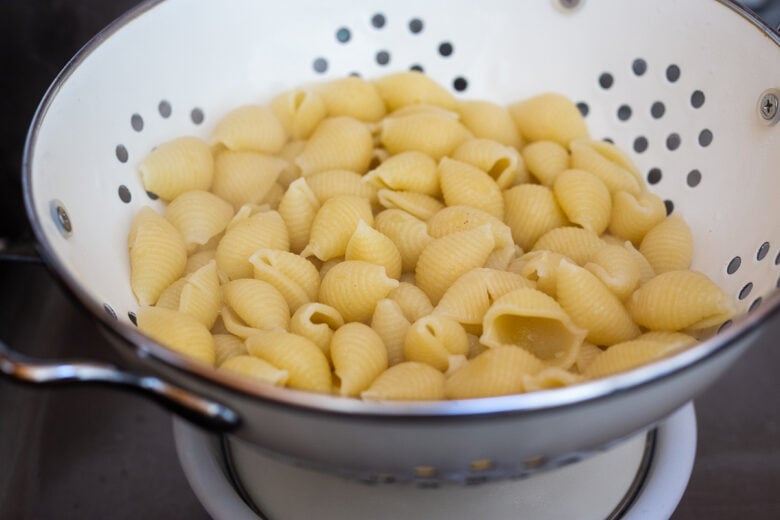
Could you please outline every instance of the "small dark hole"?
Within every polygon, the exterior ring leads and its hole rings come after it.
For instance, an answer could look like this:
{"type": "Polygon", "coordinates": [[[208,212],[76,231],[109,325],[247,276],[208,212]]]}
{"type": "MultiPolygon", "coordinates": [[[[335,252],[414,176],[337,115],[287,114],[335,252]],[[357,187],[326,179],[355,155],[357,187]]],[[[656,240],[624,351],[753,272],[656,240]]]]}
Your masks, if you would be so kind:
{"type": "Polygon", "coordinates": [[[744,300],[750,293],[751,292],[753,287],[753,283],[752,282],[748,282],[745,286],[743,286],[739,293],[738,297],[740,300],[744,300]]]}
{"type": "Polygon", "coordinates": [[[133,114],[131,117],[131,125],[134,131],[140,132],[143,130],[144,124],[143,118],[138,114],[133,114]]]}
{"type": "Polygon", "coordinates": [[[356,77],[361,77],[361,74],[359,72],[355,71],[354,71],[350,73],[349,76],[356,77]]]}
{"type": "Polygon", "coordinates": [[[137,318],[136,314],[132,312],[128,312],[128,317],[130,321],[131,321],[133,325],[137,326],[137,318]]]}
{"type": "Polygon", "coordinates": [[[703,129],[700,133],[698,137],[698,141],[701,147],[705,147],[709,146],[712,142],[713,138],[713,133],[708,129],[703,129]]]}
{"type": "Polygon", "coordinates": [[[465,91],[468,85],[468,83],[466,79],[462,77],[456,77],[453,82],[453,86],[456,91],[461,92],[465,91]]]}
{"type": "Polygon", "coordinates": [[[162,118],[169,118],[172,112],[172,108],[170,103],[166,100],[162,100],[158,105],[158,111],[162,118]]]}
{"type": "Polygon", "coordinates": [[[103,307],[107,314],[112,317],[112,318],[117,319],[117,317],[116,313],[111,306],[106,303],[104,303],[103,307]]]}
{"type": "Polygon", "coordinates": [[[719,328],[717,332],[718,333],[719,333],[726,330],[727,329],[733,324],[732,320],[728,320],[722,324],[719,328]]]}
{"type": "Polygon", "coordinates": [[[767,255],[769,251],[770,247],[770,243],[768,242],[764,242],[758,249],[756,257],[758,261],[760,261],[764,259],[767,255]]]}
{"type": "Polygon", "coordinates": [[[191,119],[194,124],[199,125],[203,123],[205,117],[203,112],[202,109],[198,108],[193,108],[190,114],[191,119]]]}
{"type": "Polygon", "coordinates": [[[383,50],[384,51],[379,51],[376,55],[376,60],[379,65],[387,65],[390,61],[390,55],[388,52],[383,50]]]}
{"type": "Polygon", "coordinates": [[[700,108],[704,104],[705,100],[705,96],[703,92],[699,90],[697,90],[692,93],[691,98],[691,105],[695,108],[700,108]]]}
{"type": "Polygon", "coordinates": [[[648,171],[647,177],[648,183],[654,185],[660,182],[662,178],[662,171],[658,168],[653,168],[648,171]]]}
{"type": "Polygon", "coordinates": [[[679,66],[672,64],[667,67],[666,72],[666,77],[668,81],[672,82],[676,82],[680,78],[681,72],[679,66]]]}
{"type": "Polygon", "coordinates": [[[115,153],[117,158],[121,163],[125,163],[128,161],[129,155],[127,150],[125,146],[120,144],[116,146],[115,153]]]}
{"type": "Polygon", "coordinates": [[[727,266],[727,270],[726,271],[729,275],[733,274],[738,270],[741,265],[741,257],[737,256],[731,260],[727,266]]]}
{"type": "Polygon", "coordinates": [[[376,13],[371,19],[371,22],[372,26],[378,29],[384,27],[386,23],[386,20],[384,15],[380,13],[376,13]]]}
{"type": "Polygon", "coordinates": [[[415,65],[410,66],[410,70],[420,72],[424,72],[424,70],[422,66],[418,64],[413,64],[415,65]]]}
{"type": "Polygon", "coordinates": [[[648,146],[648,139],[643,136],[638,136],[634,141],[633,148],[636,153],[642,153],[647,150],[648,146]]]}
{"type": "Polygon", "coordinates": [[[658,119],[662,117],[665,113],[665,105],[659,101],[655,101],[651,106],[651,114],[653,118],[658,119]]]}
{"type": "Polygon", "coordinates": [[[753,312],[761,305],[762,301],[762,297],[757,297],[751,304],[748,310],[748,314],[753,312]]]}
{"type": "Polygon", "coordinates": [[[578,109],[583,117],[587,116],[589,112],[589,107],[587,103],[583,102],[578,102],[576,105],[578,109]]]}
{"type": "Polygon", "coordinates": [[[689,172],[687,176],[687,183],[689,187],[696,187],[700,183],[701,179],[701,173],[698,169],[694,169],[689,172]]]}
{"type": "Polygon", "coordinates": [[[120,185],[119,189],[118,190],[118,194],[121,201],[125,203],[129,203],[130,202],[132,197],[130,192],[128,188],[124,185],[120,185]]]}
{"type": "Polygon", "coordinates": [[[776,283],[776,288],[780,288],[780,277],[779,277],[776,283]]]}
{"type": "Polygon", "coordinates": [[[780,265],[780,253],[779,251],[775,259],[774,264],[776,265],[780,265]]]}
{"type": "Polygon", "coordinates": [[[602,140],[605,142],[612,144],[614,144],[614,140],[612,138],[608,137],[604,137],[602,140]]]}
{"type": "Polygon", "coordinates": [[[666,142],[666,146],[668,150],[673,151],[677,150],[681,143],[681,139],[678,133],[672,133],[667,137],[666,142]]]}
{"type": "Polygon", "coordinates": [[[444,57],[448,57],[452,54],[454,50],[452,44],[449,42],[442,42],[439,46],[438,51],[440,55],[444,57]]]}
{"type": "Polygon", "coordinates": [[[343,28],[338,29],[336,33],[336,38],[338,42],[343,43],[348,43],[351,38],[351,33],[349,29],[345,27],[341,27],[343,28]]]}
{"type": "Polygon", "coordinates": [[[415,18],[409,21],[409,30],[414,34],[419,34],[423,29],[424,25],[422,20],[417,18],[415,18]]]}
{"type": "Polygon", "coordinates": [[[666,212],[667,216],[671,215],[673,213],[674,209],[674,203],[670,200],[666,199],[668,200],[664,200],[664,204],[666,208],[666,212]]]}
{"type": "Polygon", "coordinates": [[[319,73],[323,73],[327,70],[328,66],[327,60],[325,58],[319,57],[314,60],[313,64],[313,68],[315,72],[319,73]]]}
{"type": "Polygon", "coordinates": [[[606,73],[606,72],[601,74],[598,81],[600,86],[604,89],[610,89],[614,82],[614,78],[610,73],[606,73]]]}
{"type": "Polygon", "coordinates": [[[647,64],[645,60],[641,58],[636,58],[632,64],[632,69],[635,75],[642,76],[646,72],[647,68],[647,64]]]}
{"type": "Polygon", "coordinates": [[[147,196],[152,200],[158,200],[159,198],[159,196],[153,192],[147,191],[147,196]]]}
{"type": "Polygon", "coordinates": [[[618,109],[617,116],[620,121],[626,121],[631,118],[632,113],[632,109],[627,105],[621,105],[618,109]]]}

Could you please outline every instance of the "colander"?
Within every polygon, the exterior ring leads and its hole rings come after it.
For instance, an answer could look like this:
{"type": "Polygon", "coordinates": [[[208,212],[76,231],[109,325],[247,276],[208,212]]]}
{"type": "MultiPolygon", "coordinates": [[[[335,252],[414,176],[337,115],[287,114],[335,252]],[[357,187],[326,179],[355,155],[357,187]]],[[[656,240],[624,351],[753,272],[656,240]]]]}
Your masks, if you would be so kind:
{"type": "Polygon", "coordinates": [[[295,463],[369,481],[472,482],[527,475],[576,460],[651,426],[707,388],[751,343],[780,306],[780,219],[778,213],[780,146],[778,103],[780,80],[780,37],[734,3],[711,0],[661,0],[650,2],[615,0],[517,2],[513,0],[360,1],[169,0],[144,2],[103,31],[73,58],[46,94],[33,121],[25,151],[23,174],[27,210],[44,259],[80,302],[97,317],[107,335],[137,373],[91,362],[49,362],[30,360],[1,346],[0,367],[14,378],[41,383],[74,381],[107,383],[141,390],[191,418],[295,463]],[[163,206],[145,192],[136,167],[155,145],[179,135],[208,136],[221,116],[239,104],[267,102],[275,94],[298,85],[354,74],[369,78],[408,68],[421,70],[452,90],[459,99],[482,98],[505,104],[544,91],[559,91],[577,102],[594,138],[611,140],[628,153],[669,211],[684,215],[697,242],[692,267],[707,274],[733,296],[741,314],[709,340],[678,355],[620,375],[554,391],[462,401],[407,403],[372,403],[253,384],[184,359],[139,333],[133,322],[137,305],[129,287],[127,237],[130,221],[142,205],[163,206]]]}

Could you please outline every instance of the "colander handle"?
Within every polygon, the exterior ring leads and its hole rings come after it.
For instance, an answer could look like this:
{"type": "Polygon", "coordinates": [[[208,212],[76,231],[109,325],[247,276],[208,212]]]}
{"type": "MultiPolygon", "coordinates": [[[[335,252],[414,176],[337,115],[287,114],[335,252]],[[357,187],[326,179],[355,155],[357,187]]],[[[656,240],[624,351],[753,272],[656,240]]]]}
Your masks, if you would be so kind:
{"type": "Polygon", "coordinates": [[[226,406],[198,396],[186,390],[151,376],[142,376],[123,371],[111,364],[73,360],[53,361],[44,361],[19,355],[0,340],[0,374],[18,382],[41,385],[86,384],[94,383],[112,386],[139,392],[153,399],[171,411],[198,425],[214,431],[228,432],[236,429],[241,421],[238,414],[226,406]]]}

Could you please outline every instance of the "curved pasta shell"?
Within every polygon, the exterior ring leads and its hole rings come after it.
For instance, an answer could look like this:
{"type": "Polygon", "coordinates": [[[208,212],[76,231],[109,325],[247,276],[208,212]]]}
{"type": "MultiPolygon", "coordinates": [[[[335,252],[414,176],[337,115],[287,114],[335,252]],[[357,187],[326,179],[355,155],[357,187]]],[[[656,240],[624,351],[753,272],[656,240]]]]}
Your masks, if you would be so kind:
{"type": "Polygon", "coordinates": [[[229,359],[239,356],[248,354],[246,347],[243,340],[231,334],[213,334],[213,337],[215,349],[215,362],[216,366],[220,366],[229,359]]]}
{"type": "Polygon", "coordinates": [[[285,192],[284,188],[278,183],[274,183],[261,201],[261,203],[269,208],[269,209],[276,210],[285,192]]]}
{"type": "Polygon", "coordinates": [[[317,345],[305,338],[279,329],[260,331],[247,339],[246,343],[249,353],[266,361],[275,367],[288,372],[287,387],[321,393],[330,393],[332,384],[330,366],[326,357],[317,345]]]}
{"type": "Polygon", "coordinates": [[[624,243],[624,248],[629,252],[639,268],[640,274],[639,284],[641,285],[653,278],[656,274],[653,268],[648,261],[645,256],[640,253],[629,240],[624,243]]]}
{"type": "Polygon", "coordinates": [[[329,355],[329,350],[330,342],[335,331],[344,324],[343,318],[335,308],[318,302],[312,302],[300,305],[291,318],[290,323],[290,332],[306,338],[314,343],[327,355],[329,355]]]}
{"type": "Polygon", "coordinates": [[[408,191],[394,191],[386,189],[382,189],[378,191],[378,201],[384,207],[390,209],[399,209],[404,211],[421,220],[426,220],[442,209],[444,205],[436,199],[430,196],[420,193],[408,191]]]}
{"type": "Polygon", "coordinates": [[[364,121],[377,121],[385,115],[386,111],[385,104],[376,87],[373,83],[359,77],[350,76],[327,82],[318,90],[323,97],[329,116],[347,116],[364,121]]]}
{"type": "Polygon", "coordinates": [[[388,298],[383,298],[377,304],[374,310],[371,321],[371,327],[379,336],[382,340],[387,351],[388,365],[393,366],[404,361],[404,355],[403,351],[405,338],[411,324],[410,320],[406,317],[399,303],[388,298]]]}
{"type": "Polygon", "coordinates": [[[525,250],[530,249],[542,235],[555,228],[565,225],[567,221],[565,215],[559,206],[552,191],[544,186],[528,184],[514,187],[503,192],[505,213],[504,220],[511,229],[514,242],[525,250]]]}
{"type": "Polygon", "coordinates": [[[181,137],[159,145],[144,159],[139,168],[145,191],[153,193],[165,201],[171,201],[186,191],[197,190],[210,190],[214,174],[214,162],[209,145],[198,137],[181,137]]]}
{"type": "Polygon", "coordinates": [[[683,219],[678,215],[672,215],[647,232],[640,245],[639,252],[646,257],[655,272],[659,274],[666,272],[686,269],[690,267],[693,254],[693,238],[691,230],[683,219]]]}
{"type": "Polygon", "coordinates": [[[383,146],[391,155],[414,150],[422,152],[430,156],[437,161],[443,157],[450,154],[461,144],[473,135],[456,119],[439,113],[431,112],[421,112],[399,117],[387,118],[383,120],[380,141],[383,146]]]}
{"type": "Polygon", "coordinates": [[[330,170],[313,174],[305,179],[308,184],[320,203],[324,203],[328,199],[341,195],[349,195],[362,197],[367,199],[373,203],[377,202],[377,190],[372,186],[364,182],[362,176],[356,173],[345,170],[330,170]]]}
{"type": "Polygon", "coordinates": [[[249,257],[260,248],[267,248],[285,250],[289,250],[290,245],[289,236],[285,222],[277,211],[266,211],[235,220],[230,225],[217,247],[215,256],[218,269],[222,271],[232,280],[252,277],[253,268],[249,261],[249,257]]]}
{"type": "Polygon", "coordinates": [[[295,161],[304,177],[323,171],[340,169],[347,170],[362,174],[367,171],[371,160],[373,145],[371,133],[364,123],[350,117],[334,117],[323,120],[317,127],[305,145],[304,149],[295,161]]]}
{"type": "Polygon", "coordinates": [[[281,159],[285,161],[286,165],[282,170],[277,178],[277,182],[285,191],[293,181],[301,177],[301,172],[299,167],[294,161],[303,150],[306,143],[304,140],[295,140],[287,143],[277,155],[281,159]]]}
{"type": "Polygon", "coordinates": [[[529,176],[520,153],[514,148],[493,140],[481,138],[467,140],[455,149],[452,155],[453,159],[474,166],[487,173],[501,189],[505,189],[513,185],[528,182],[529,176]]]}
{"type": "Polygon", "coordinates": [[[366,322],[370,320],[377,302],[386,297],[389,292],[400,283],[396,280],[388,277],[383,267],[365,262],[348,260],[338,264],[329,270],[322,280],[319,297],[322,302],[337,309],[347,322],[353,321],[366,322]]]}
{"type": "Polygon", "coordinates": [[[642,192],[638,196],[621,190],[613,195],[612,213],[608,229],[610,233],[636,244],[640,243],[648,231],[663,221],[666,216],[666,208],[660,197],[649,192],[642,192]]]}
{"type": "Polygon", "coordinates": [[[549,231],[539,238],[534,245],[532,251],[546,250],[559,253],[571,259],[578,265],[583,265],[589,261],[600,249],[606,245],[594,232],[584,229],[576,227],[560,227],[549,231]]]}
{"type": "Polygon", "coordinates": [[[444,157],[439,163],[438,173],[444,200],[447,206],[462,205],[469,205],[482,210],[502,220],[504,216],[504,202],[501,190],[493,178],[481,170],[469,164],[444,157]]]}
{"type": "Polygon", "coordinates": [[[550,251],[532,251],[520,257],[516,272],[525,278],[535,283],[535,288],[554,298],[556,297],[557,291],[557,270],[562,260],[567,259],[564,255],[550,251]]]}
{"type": "Polygon", "coordinates": [[[250,336],[257,333],[260,329],[247,325],[231,308],[226,306],[220,312],[220,319],[215,327],[215,329],[221,324],[225,331],[219,330],[218,332],[222,333],[222,332],[231,334],[240,338],[245,339],[250,336]]]}
{"type": "Polygon", "coordinates": [[[640,325],[652,330],[676,331],[681,330],[701,330],[721,324],[734,315],[735,307],[730,297],[716,284],[705,275],[695,271],[682,270],[666,272],[658,275],[637,289],[628,301],[628,307],[634,320],[640,325]]]}
{"type": "Polygon", "coordinates": [[[681,333],[665,333],[665,336],[652,336],[658,333],[649,333],[641,336],[636,339],[611,346],[596,356],[585,368],[584,373],[587,377],[598,378],[629,370],[680,351],[696,343],[695,338],[681,333]]]}
{"type": "Polygon", "coordinates": [[[187,283],[188,279],[184,277],[177,280],[170,285],[162,292],[155,305],[155,306],[174,310],[179,310],[180,299],[182,290],[187,283]]]}
{"type": "Polygon", "coordinates": [[[588,342],[584,342],[580,348],[575,364],[577,371],[581,374],[585,374],[585,371],[590,364],[605,350],[588,342]]]}
{"type": "Polygon", "coordinates": [[[457,355],[464,355],[468,353],[469,342],[465,331],[461,325],[456,321],[443,316],[432,315],[420,318],[409,327],[404,343],[404,358],[409,361],[416,361],[426,363],[443,372],[448,369],[450,356],[457,355]]]}
{"type": "Polygon", "coordinates": [[[214,342],[211,334],[205,326],[194,318],[174,310],[157,307],[140,306],[136,313],[138,329],[142,332],[156,341],[183,356],[211,365],[215,363],[215,355],[214,342]]]}
{"type": "Polygon", "coordinates": [[[415,285],[411,283],[402,281],[398,286],[388,293],[388,298],[398,303],[404,315],[410,322],[414,322],[424,316],[431,314],[434,308],[425,292],[415,285]]]}
{"type": "Polygon", "coordinates": [[[392,208],[378,213],[375,220],[375,228],[393,241],[398,248],[402,258],[402,269],[406,272],[413,271],[422,251],[433,238],[428,234],[426,223],[403,210],[392,208]]]}
{"type": "Polygon", "coordinates": [[[577,326],[587,330],[586,340],[598,345],[611,345],[636,338],[641,332],[629,313],[617,297],[594,275],[585,269],[563,260],[557,270],[557,300],[577,326]]]}
{"type": "Polygon", "coordinates": [[[568,97],[555,93],[544,93],[510,105],[508,109],[521,135],[528,141],[552,140],[566,147],[573,139],[588,137],[588,132],[584,119],[579,110],[568,97]]]}
{"type": "Polygon", "coordinates": [[[493,348],[510,345],[522,348],[550,365],[567,369],[573,365],[586,331],[581,329],[558,302],[540,291],[528,288],[520,288],[505,294],[496,300],[485,313],[483,320],[483,332],[480,341],[487,346],[493,348]]]}
{"type": "Polygon", "coordinates": [[[570,167],[570,157],[567,149],[559,143],[551,141],[539,141],[528,144],[522,151],[522,158],[527,169],[543,186],[552,187],[555,180],[558,175],[570,167]]]}
{"type": "Polygon", "coordinates": [[[264,248],[255,252],[249,259],[254,269],[254,278],[268,283],[275,287],[284,298],[291,312],[295,312],[303,304],[316,301],[320,280],[319,271],[311,262],[300,256],[290,252],[264,248]]]}
{"type": "Polygon", "coordinates": [[[237,151],[252,151],[271,154],[279,152],[287,141],[287,135],[284,128],[270,108],[257,105],[244,105],[231,111],[218,122],[212,134],[211,142],[224,145],[227,149],[237,151]]]}
{"type": "Polygon", "coordinates": [[[631,253],[624,247],[617,245],[606,245],[598,251],[584,267],[593,274],[614,294],[621,300],[625,300],[639,285],[641,273],[639,264],[631,253]]]}
{"type": "Polygon", "coordinates": [[[185,269],[184,274],[189,274],[195,272],[215,258],[216,250],[203,250],[195,253],[188,257],[185,269]]]}
{"type": "Polygon", "coordinates": [[[363,181],[378,189],[387,189],[395,191],[410,191],[432,196],[439,196],[440,190],[436,162],[429,156],[421,152],[412,150],[391,156],[363,177],[363,181]]]}
{"type": "Polygon", "coordinates": [[[388,110],[393,111],[399,108],[410,105],[425,104],[433,105],[452,110],[456,109],[457,103],[455,99],[443,86],[424,74],[413,71],[395,73],[384,76],[374,81],[380,95],[385,102],[388,110]]]}
{"type": "Polygon", "coordinates": [[[287,328],[290,318],[289,308],[282,294],[270,284],[260,280],[248,279],[232,280],[223,286],[223,293],[226,304],[250,327],[258,329],[268,329],[276,327],[287,328]]]}
{"type": "Polygon", "coordinates": [[[287,226],[290,242],[290,250],[296,253],[301,252],[309,241],[312,223],[320,207],[319,201],[304,178],[300,178],[292,182],[279,203],[278,211],[287,226]]]}
{"type": "Polygon", "coordinates": [[[182,193],[167,205],[165,212],[165,218],[174,225],[183,237],[188,250],[193,251],[198,245],[204,245],[212,238],[223,232],[233,216],[233,209],[229,203],[211,193],[204,191],[195,190],[182,193]]]}
{"type": "Polygon", "coordinates": [[[570,143],[571,157],[571,168],[585,170],[600,178],[612,193],[623,191],[637,195],[643,190],[643,180],[632,163],[627,159],[617,147],[608,142],[591,140],[578,140],[570,143]]]}
{"type": "Polygon", "coordinates": [[[369,387],[374,380],[388,367],[388,358],[386,349],[380,336],[370,327],[361,323],[347,323],[334,333],[330,346],[330,351],[337,380],[338,393],[343,396],[357,396],[369,387]]]}
{"type": "Polygon", "coordinates": [[[555,179],[553,190],[557,201],[569,221],[599,235],[605,231],[610,221],[612,206],[610,193],[606,186],[598,177],[585,171],[572,169],[561,172],[555,179]]]}
{"type": "Polygon", "coordinates": [[[496,246],[501,248],[514,245],[511,229],[503,222],[489,213],[469,205],[455,205],[446,207],[439,211],[427,221],[428,233],[434,238],[440,238],[454,232],[464,231],[476,228],[486,224],[490,225],[495,238],[496,246]]]}
{"type": "Polygon", "coordinates": [[[400,252],[391,239],[371,227],[361,220],[346,247],[345,260],[360,260],[382,266],[390,278],[398,279],[402,271],[402,260],[400,252]]]}
{"type": "Polygon", "coordinates": [[[300,252],[302,256],[315,256],[319,259],[325,261],[344,255],[349,241],[361,220],[371,225],[373,224],[373,216],[369,201],[361,197],[346,195],[340,195],[327,200],[320,208],[314,218],[311,227],[309,244],[300,252]]]}
{"type": "Polygon", "coordinates": [[[429,297],[433,305],[437,303],[448,288],[462,275],[474,268],[482,267],[495,247],[495,240],[489,224],[471,230],[453,233],[431,241],[420,254],[415,270],[415,276],[417,284],[429,297]]]}
{"type": "Polygon", "coordinates": [[[549,389],[559,388],[583,382],[585,378],[581,376],[557,367],[548,367],[535,374],[523,374],[522,379],[525,392],[537,391],[549,389]]]}
{"type": "Polygon", "coordinates": [[[256,381],[266,382],[276,386],[284,386],[289,376],[287,371],[278,369],[271,364],[257,357],[248,355],[239,355],[229,359],[219,366],[219,369],[228,372],[238,374],[256,381]]]}
{"type": "Polygon", "coordinates": [[[513,346],[500,346],[485,351],[469,361],[461,368],[452,374],[445,382],[445,394],[448,399],[465,399],[515,394],[524,392],[522,375],[538,373],[543,367],[542,362],[527,351],[521,348],[513,346]]]}
{"type": "Polygon", "coordinates": [[[173,225],[149,207],[142,207],[133,220],[128,238],[130,261],[130,282],[133,293],[141,305],[153,305],[165,289],[182,275],[187,261],[186,247],[181,235],[173,225]]]}
{"type": "Polygon", "coordinates": [[[280,174],[288,164],[284,160],[271,156],[255,152],[225,150],[218,154],[215,160],[215,170],[212,190],[214,194],[230,203],[235,209],[247,203],[256,204],[264,200],[271,190],[280,174]]]}
{"type": "Polygon", "coordinates": [[[327,109],[323,97],[317,92],[307,89],[295,89],[276,96],[269,105],[271,110],[287,133],[293,139],[298,140],[308,138],[317,126],[327,116],[327,109]]]}
{"type": "Polygon", "coordinates": [[[212,260],[206,265],[190,275],[181,290],[178,310],[185,314],[192,316],[202,323],[209,329],[214,325],[222,305],[222,297],[216,265],[216,261],[212,260]]]}
{"type": "Polygon", "coordinates": [[[376,378],[369,388],[360,394],[363,400],[387,400],[410,401],[440,400],[444,398],[445,377],[441,372],[426,364],[413,362],[404,362],[391,367],[376,378]]]}
{"type": "Polygon", "coordinates": [[[461,101],[458,106],[461,122],[468,129],[478,138],[485,138],[512,147],[521,148],[524,143],[507,109],[492,102],[479,100],[461,101]]]}

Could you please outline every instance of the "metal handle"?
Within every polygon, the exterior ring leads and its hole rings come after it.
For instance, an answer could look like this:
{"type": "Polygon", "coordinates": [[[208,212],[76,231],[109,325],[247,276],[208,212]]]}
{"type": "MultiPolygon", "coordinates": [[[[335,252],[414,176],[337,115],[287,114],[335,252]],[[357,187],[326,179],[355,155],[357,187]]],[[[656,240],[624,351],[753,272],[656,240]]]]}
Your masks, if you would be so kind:
{"type": "Polygon", "coordinates": [[[49,385],[91,383],[103,384],[139,392],[153,399],[171,411],[200,426],[222,432],[234,430],[241,422],[237,413],[223,405],[198,396],[186,390],[168,383],[156,377],[135,375],[121,370],[111,364],[82,361],[56,361],[52,362],[29,358],[16,353],[0,340],[0,374],[22,383],[49,385]]]}

